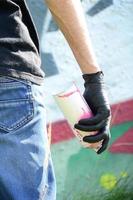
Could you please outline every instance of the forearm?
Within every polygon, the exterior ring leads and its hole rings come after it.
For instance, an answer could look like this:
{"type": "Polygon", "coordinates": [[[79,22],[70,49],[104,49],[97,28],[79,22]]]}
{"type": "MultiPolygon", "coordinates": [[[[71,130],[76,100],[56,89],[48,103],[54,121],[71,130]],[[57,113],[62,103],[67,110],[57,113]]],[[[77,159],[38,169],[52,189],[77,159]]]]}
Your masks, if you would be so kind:
{"type": "Polygon", "coordinates": [[[45,0],[47,4],[47,5],[51,12],[60,29],[64,35],[79,65],[82,72],[85,73],[91,73],[96,72],[100,70],[100,68],[97,62],[91,43],[88,30],[87,27],[83,10],[81,5],[80,0],[45,0]]]}

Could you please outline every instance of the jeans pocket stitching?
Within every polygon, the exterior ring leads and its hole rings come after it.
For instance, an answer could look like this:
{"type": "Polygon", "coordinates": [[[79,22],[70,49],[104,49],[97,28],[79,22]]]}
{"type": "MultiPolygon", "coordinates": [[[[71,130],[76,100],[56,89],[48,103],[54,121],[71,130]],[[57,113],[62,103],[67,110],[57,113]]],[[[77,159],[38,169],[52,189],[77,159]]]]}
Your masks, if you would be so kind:
{"type": "Polygon", "coordinates": [[[29,104],[30,108],[32,104],[32,109],[29,109],[29,111],[28,115],[21,118],[20,119],[17,124],[18,125],[12,126],[14,125],[11,126],[13,130],[15,130],[21,127],[27,123],[32,119],[34,114],[33,111],[34,111],[33,106],[33,102],[29,102],[29,104]]]}
{"type": "MultiPolygon", "coordinates": [[[[0,126],[0,127],[3,131],[7,133],[12,133],[10,132],[15,131],[17,130],[28,123],[33,117],[34,115],[34,104],[32,94],[31,86],[29,85],[27,85],[27,99],[22,99],[2,101],[5,103],[6,106],[6,103],[11,105],[10,103],[19,103],[19,104],[23,102],[23,103],[27,103],[27,116],[26,113],[23,117],[22,115],[19,120],[16,121],[18,122],[15,122],[9,126],[7,127],[6,127],[7,125],[1,123],[0,126]]],[[[1,101],[0,101],[1,103],[3,102],[1,101]]]]}
{"type": "Polygon", "coordinates": [[[34,108],[33,101],[30,100],[28,103],[28,107],[29,106],[27,115],[22,116],[24,117],[20,117],[20,118],[16,123],[15,121],[12,125],[11,124],[8,128],[6,124],[2,124],[1,122],[0,127],[0,128],[4,130],[4,131],[8,133],[9,132],[17,130],[17,129],[22,127],[22,126],[26,124],[33,118],[34,114],[34,108]]]}

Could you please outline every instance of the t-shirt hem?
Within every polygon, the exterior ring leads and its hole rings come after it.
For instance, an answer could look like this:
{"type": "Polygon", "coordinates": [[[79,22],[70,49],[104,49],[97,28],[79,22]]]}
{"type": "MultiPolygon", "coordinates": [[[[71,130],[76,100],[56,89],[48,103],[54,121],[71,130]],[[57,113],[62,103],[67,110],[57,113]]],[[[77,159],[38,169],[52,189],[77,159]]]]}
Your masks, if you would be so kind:
{"type": "Polygon", "coordinates": [[[42,77],[35,75],[34,75],[30,73],[20,71],[12,69],[3,69],[5,70],[0,69],[0,74],[1,76],[5,76],[12,77],[25,80],[29,81],[38,85],[42,85],[44,81],[45,75],[45,73],[43,73],[42,77]]]}

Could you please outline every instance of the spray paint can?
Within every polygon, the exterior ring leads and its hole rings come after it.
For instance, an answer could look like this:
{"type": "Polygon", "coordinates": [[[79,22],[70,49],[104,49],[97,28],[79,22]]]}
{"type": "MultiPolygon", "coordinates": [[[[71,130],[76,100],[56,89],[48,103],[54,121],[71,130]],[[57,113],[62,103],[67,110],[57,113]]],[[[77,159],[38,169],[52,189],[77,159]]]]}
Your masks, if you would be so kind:
{"type": "Polygon", "coordinates": [[[74,124],[78,122],[80,119],[87,118],[91,118],[93,115],[90,109],[85,100],[81,94],[80,91],[74,82],[73,83],[67,90],[54,95],[53,96],[57,104],[61,110],[71,127],[73,131],[73,132],[83,146],[83,147],[87,147],[92,148],[96,151],[101,147],[101,143],[103,142],[99,142],[92,144],[88,143],[83,141],[83,137],[89,135],[93,135],[97,133],[96,131],[87,132],[78,130],[74,128],[74,124]]]}

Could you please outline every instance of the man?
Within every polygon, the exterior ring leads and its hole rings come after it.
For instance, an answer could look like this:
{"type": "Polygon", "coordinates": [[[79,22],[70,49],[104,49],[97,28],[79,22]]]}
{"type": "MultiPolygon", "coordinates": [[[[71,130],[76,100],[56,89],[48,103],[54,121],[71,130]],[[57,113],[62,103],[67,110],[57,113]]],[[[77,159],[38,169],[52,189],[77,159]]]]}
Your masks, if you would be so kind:
{"type": "MultiPolygon", "coordinates": [[[[38,38],[35,28],[27,7],[25,0],[1,0],[0,3],[0,200],[56,200],[56,188],[55,179],[48,143],[46,127],[46,123],[43,87],[44,79],[44,74],[40,67],[40,52],[38,38]]],[[[109,139],[110,107],[107,98],[104,86],[103,74],[96,60],[91,44],[80,1],[78,0],[47,0],[46,3],[59,27],[69,44],[78,63],[83,75],[85,89],[84,96],[87,102],[93,111],[94,117],[90,119],[84,119],[75,124],[75,128],[86,131],[92,131],[97,130],[99,133],[94,136],[83,137],[85,141],[92,144],[102,140],[102,147],[98,150],[98,154],[102,153],[107,147],[109,139]]]]}

